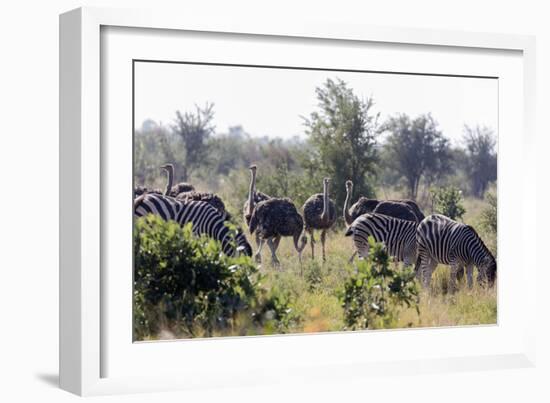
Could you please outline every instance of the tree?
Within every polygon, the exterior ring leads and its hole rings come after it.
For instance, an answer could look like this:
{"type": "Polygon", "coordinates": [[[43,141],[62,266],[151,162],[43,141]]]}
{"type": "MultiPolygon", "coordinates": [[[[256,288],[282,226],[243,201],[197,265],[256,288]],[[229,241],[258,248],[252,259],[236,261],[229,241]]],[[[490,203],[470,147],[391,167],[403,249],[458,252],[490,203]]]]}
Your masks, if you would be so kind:
{"type": "Polygon", "coordinates": [[[402,114],[389,118],[382,128],[389,133],[385,146],[387,166],[394,171],[405,180],[410,198],[416,199],[422,178],[428,186],[450,171],[451,161],[451,156],[449,142],[437,128],[437,123],[430,114],[418,116],[414,121],[407,115],[402,114]]]}
{"type": "Polygon", "coordinates": [[[205,160],[207,156],[207,142],[210,136],[214,133],[215,129],[212,123],[214,117],[213,104],[208,102],[204,108],[197,106],[195,113],[189,112],[182,113],[177,110],[175,121],[171,128],[175,136],[179,138],[182,142],[184,150],[184,164],[178,164],[178,161],[173,161],[176,165],[176,172],[181,174],[181,180],[187,181],[190,171],[199,167],[205,160]]]}
{"type": "Polygon", "coordinates": [[[466,211],[463,205],[462,191],[454,186],[450,186],[434,189],[431,192],[433,205],[435,212],[446,216],[453,220],[462,219],[462,217],[466,211]]]}
{"type": "Polygon", "coordinates": [[[373,105],[372,97],[362,100],[357,97],[344,81],[328,79],[323,85],[316,88],[316,92],[318,103],[318,110],[305,119],[306,131],[313,149],[309,156],[309,166],[306,171],[315,176],[309,179],[318,181],[321,185],[322,175],[328,176],[332,179],[331,196],[338,206],[342,206],[345,199],[345,181],[351,179],[358,194],[365,196],[374,196],[372,182],[375,175],[375,164],[377,160],[375,145],[378,115],[372,114],[371,109],[373,105]]]}
{"type": "Polygon", "coordinates": [[[490,128],[477,126],[471,127],[465,125],[464,130],[464,142],[466,146],[466,169],[469,177],[472,194],[477,197],[483,197],[490,182],[496,180],[497,176],[497,155],[495,150],[496,142],[493,132],[490,128]]]}

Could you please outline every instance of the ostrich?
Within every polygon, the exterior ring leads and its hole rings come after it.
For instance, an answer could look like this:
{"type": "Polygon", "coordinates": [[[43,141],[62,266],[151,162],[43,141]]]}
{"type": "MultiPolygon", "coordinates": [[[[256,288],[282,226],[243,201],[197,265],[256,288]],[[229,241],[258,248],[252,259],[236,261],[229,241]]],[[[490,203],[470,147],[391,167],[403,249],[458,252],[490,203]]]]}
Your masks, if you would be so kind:
{"type": "Polygon", "coordinates": [[[404,202],[398,201],[392,201],[389,200],[385,201],[381,201],[376,207],[373,211],[373,213],[382,214],[396,218],[411,221],[420,222],[417,217],[410,205],[404,202]]]}
{"type": "MultiPolygon", "coordinates": [[[[295,248],[298,254],[301,267],[301,254],[307,242],[307,238],[304,232],[304,226],[302,218],[291,199],[285,198],[276,198],[274,197],[260,202],[252,208],[249,224],[250,234],[256,233],[259,242],[258,249],[255,256],[257,262],[261,264],[261,252],[264,242],[267,242],[272,254],[272,264],[278,265],[279,263],[276,253],[281,237],[288,236],[292,236],[295,248]]],[[[254,204],[254,199],[250,197],[251,204],[254,204]]]]}
{"type": "Polygon", "coordinates": [[[178,183],[173,187],[174,173],[174,166],[171,164],[166,164],[160,167],[160,168],[164,170],[167,174],[167,182],[165,190],[163,195],[168,196],[175,197],[181,193],[190,192],[195,190],[194,186],[186,182],[182,182],[178,183]]]}
{"type": "Polygon", "coordinates": [[[163,191],[159,189],[150,189],[144,186],[138,185],[134,188],[134,197],[137,197],[142,195],[146,193],[151,194],[158,194],[162,195],[163,193],[163,191]]]}
{"type": "Polygon", "coordinates": [[[230,215],[227,211],[224,203],[221,198],[217,195],[213,193],[207,192],[203,192],[191,191],[189,192],[184,192],[177,195],[176,198],[177,200],[190,201],[202,201],[208,203],[224,216],[226,220],[230,220],[230,215]]]}
{"type": "Polygon", "coordinates": [[[326,233],[334,224],[336,220],[336,210],[334,202],[329,199],[328,192],[329,178],[324,178],[323,183],[323,193],[316,194],[309,197],[304,204],[303,208],[305,223],[305,230],[310,233],[311,239],[312,259],[314,259],[314,230],[317,229],[321,230],[322,255],[324,261],[326,260],[325,251],[325,245],[326,233]]]}
{"type": "MultiPolygon", "coordinates": [[[[271,197],[261,192],[257,192],[255,187],[256,183],[256,172],[257,168],[256,165],[252,165],[249,167],[251,174],[251,179],[250,181],[248,197],[243,206],[243,217],[246,224],[249,225],[250,221],[254,208],[254,206],[262,201],[270,199],[271,197]]],[[[259,247],[260,243],[260,237],[258,231],[255,237],[257,247],[259,247]]],[[[267,242],[271,242],[271,238],[270,240],[267,242]]]]}
{"type": "Polygon", "coordinates": [[[348,209],[349,203],[350,205],[353,189],[353,182],[349,179],[346,183],[346,198],[344,204],[343,214],[345,222],[348,226],[352,224],[357,217],[364,214],[372,212],[380,202],[376,199],[371,199],[364,197],[360,197],[357,202],[352,205],[348,209]]]}
{"type": "Polygon", "coordinates": [[[183,201],[189,200],[206,202],[216,209],[228,220],[230,217],[226,210],[225,205],[220,197],[213,193],[207,192],[196,192],[193,186],[185,182],[181,182],[173,186],[174,168],[172,164],[166,164],[160,167],[167,172],[167,184],[164,193],[165,196],[170,196],[183,201]]]}
{"type": "Polygon", "coordinates": [[[264,193],[256,191],[256,172],[257,168],[256,165],[252,165],[249,167],[251,174],[251,179],[250,181],[248,197],[244,204],[243,209],[243,215],[245,223],[248,225],[253,212],[254,206],[255,205],[262,201],[270,199],[271,197],[264,193]]]}

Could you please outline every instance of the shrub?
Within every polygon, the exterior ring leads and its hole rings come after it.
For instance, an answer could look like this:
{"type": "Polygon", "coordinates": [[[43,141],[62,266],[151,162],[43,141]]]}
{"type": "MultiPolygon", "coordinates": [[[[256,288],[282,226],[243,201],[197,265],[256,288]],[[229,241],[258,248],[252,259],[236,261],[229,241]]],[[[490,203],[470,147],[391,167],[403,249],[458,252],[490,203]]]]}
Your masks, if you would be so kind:
{"type": "Polygon", "coordinates": [[[462,191],[454,186],[449,186],[436,189],[432,189],[431,192],[434,210],[438,213],[446,216],[454,220],[461,219],[466,211],[462,203],[463,203],[462,191]]]}
{"type": "MultiPolygon", "coordinates": [[[[183,227],[172,221],[165,221],[153,214],[136,220],[134,235],[134,339],[141,339],[153,337],[167,324],[177,333],[193,337],[198,336],[211,336],[216,332],[223,332],[235,325],[237,318],[243,315],[262,325],[263,313],[267,311],[266,304],[272,304],[271,297],[259,285],[261,278],[250,258],[245,256],[229,257],[223,254],[220,243],[209,238],[193,236],[190,224],[183,227]]],[[[275,321],[284,321],[286,307],[278,303],[275,321]]]]}
{"type": "Polygon", "coordinates": [[[357,265],[357,273],[349,278],[344,285],[344,290],[340,297],[344,311],[344,319],[346,328],[357,329],[367,328],[371,329],[392,327],[396,325],[400,308],[413,306],[418,310],[418,288],[413,267],[401,267],[394,270],[390,269],[390,259],[382,243],[376,243],[371,236],[369,242],[370,246],[368,258],[364,260],[360,260],[357,265]]]}
{"type": "Polygon", "coordinates": [[[493,190],[488,190],[485,195],[485,199],[488,205],[481,213],[480,223],[483,229],[493,234],[497,234],[497,193],[493,190]]]}
{"type": "Polygon", "coordinates": [[[496,189],[493,187],[485,193],[485,200],[487,205],[481,212],[479,220],[479,227],[486,243],[490,250],[496,255],[497,251],[497,205],[498,203],[496,189]]]}

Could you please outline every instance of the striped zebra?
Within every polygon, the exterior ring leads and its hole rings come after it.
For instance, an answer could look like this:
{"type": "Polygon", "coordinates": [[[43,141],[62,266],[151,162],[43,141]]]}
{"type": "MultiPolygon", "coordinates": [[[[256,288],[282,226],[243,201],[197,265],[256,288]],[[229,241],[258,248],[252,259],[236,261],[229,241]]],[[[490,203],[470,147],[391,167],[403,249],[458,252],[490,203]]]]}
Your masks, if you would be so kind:
{"type": "Polygon", "coordinates": [[[154,214],[160,216],[164,221],[172,220],[177,222],[183,226],[191,221],[193,233],[197,235],[206,235],[221,242],[223,252],[227,255],[231,256],[235,256],[237,251],[241,251],[248,256],[252,256],[252,249],[244,234],[239,230],[235,238],[237,246],[236,251],[234,246],[232,234],[230,232],[229,228],[225,225],[224,216],[208,203],[200,201],[182,200],[167,196],[147,193],[138,197],[134,202],[134,212],[135,216],[140,217],[149,214],[154,214]]]}
{"type": "Polygon", "coordinates": [[[481,284],[486,280],[491,287],[494,283],[497,269],[496,260],[476,232],[471,226],[454,221],[442,215],[435,214],[427,217],[419,224],[416,235],[418,247],[418,258],[415,269],[424,286],[429,286],[433,271],[438,263],[451,266],[451,287],[455,290],[457,275],[462,276],[464,267],[466,267],[468,286],[472,288],[473,278],[473,266],[477,266],[479,271],[478,280],[481,284]]]}
{"type": "Polygon", "coordinates": [[[360,257],[365,258],[368,256],[369,248],[368,239],[370,235],[378,242],[383,242],[389,255],[393,257],[397,261],[402,261],[406,265],[412,265],[416,260],[417,253],[416,246],[416,234],[417,222],[395,218],[393,217],[375,213],[368,213],[357,217],[344,234],[352,237],[355,247],[360,257]]]}

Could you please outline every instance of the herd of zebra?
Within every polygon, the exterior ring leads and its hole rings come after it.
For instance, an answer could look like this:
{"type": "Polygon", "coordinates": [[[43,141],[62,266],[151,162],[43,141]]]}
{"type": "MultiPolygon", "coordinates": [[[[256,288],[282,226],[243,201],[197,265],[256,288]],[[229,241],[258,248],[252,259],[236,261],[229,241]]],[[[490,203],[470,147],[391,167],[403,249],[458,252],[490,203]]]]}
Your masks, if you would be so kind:
{"type": "MultiPolygon", "coordinates": [[[[372,236],[378,242],[383,242],[389,255],[406,265],[414,264],[417,275],[425,287],[429,286],[433,271],[438,263],[451,266],[451,287],[466,273],[469,288],[473,283],[473,267],[478,267],[478,281],[493,286],[496,276],[496,260],[472,227],[452,220],[442,215],[435,214],[425,217],[417,203],[411,200],[387,200],[383,201],[361,197],[350,207],[354,183],[347,181],[343,217],[347,227],[344,235],[351,237],[355,248],[350,261],[358,254],[362,258],[367,257],[369,248],[368,238],[372,236]]],[[[243,206],[243,219],[258,244],[254,258],[260,264],[263,245],[268,244],[273,264],[278,265],[277,250],[282,237],[292,237],[301,264],[303,251],[310,235],[311,256],[314,260],[315,230],[320,230],[320,236],[323,261],[326,260],[325,247],[327,231],[335,225],[337,215],[334,201],[329,198],[329,178],[323,179],[323,193],[314,194],[305,201],[301,213],[290,198],[273,197],[256,190],[256,165],[249,167],[251,175],[248,196],[243,206]]],[[[235,236],[225,223],[231,218],[221,198],[217,194],[206,192],[197,192],[193,186],[184,182],[173,185],[174,171],[173,165],[167,164],[161,167],[167,173],[167,183],[165,191],[138,186],[134,190],[134,215],[138,217],[150,214],[158,215],[164,220],[173,220],[183,225],[191,222],[193,233],[207,236],[220,241],[224,253],[228,255],[245,254],[252,257],[253,251],[242,229],[238,228],[235,236]]]]}

